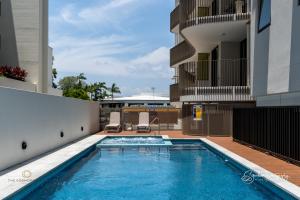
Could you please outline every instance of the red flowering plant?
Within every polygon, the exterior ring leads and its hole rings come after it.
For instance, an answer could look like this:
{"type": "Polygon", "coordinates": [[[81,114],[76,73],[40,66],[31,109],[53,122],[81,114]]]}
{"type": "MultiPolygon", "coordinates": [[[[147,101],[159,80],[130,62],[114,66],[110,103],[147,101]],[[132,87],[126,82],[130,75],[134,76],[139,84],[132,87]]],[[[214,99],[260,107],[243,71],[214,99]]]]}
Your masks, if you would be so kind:
{"type": "Polygon", "coordinates": [[[19,67],[2,66],[1,68],[0,66],[0,76],[2,76],[13,79],[22,81],[26,81],[25,80],[27,76],[27,74],[26,70],[22,69],[19,67]]]}
{"type": "Polygon", "coordinates": [[[0,77],[3,76],[4,76],[4,70],[1,66],[0,68],[0,77]]]}

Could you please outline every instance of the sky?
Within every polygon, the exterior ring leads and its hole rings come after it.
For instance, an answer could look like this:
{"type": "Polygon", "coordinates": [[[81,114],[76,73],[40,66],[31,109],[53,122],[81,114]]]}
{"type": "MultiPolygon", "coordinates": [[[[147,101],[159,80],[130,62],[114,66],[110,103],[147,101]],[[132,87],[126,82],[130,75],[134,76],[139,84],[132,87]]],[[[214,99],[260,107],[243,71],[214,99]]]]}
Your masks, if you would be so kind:
{"type": "Polygon", "coordinates": [[[76,75],[80,73],[84,73],[88,79],[87,82],[106,82],[108,86],[115,82],[120,88],[123,96],[128,96],[152,92],[151,88],[154,87],[156,95],[169,95],[169,87],[173,73],[169,66],[169,50],[173,44],[173,38],[170,32],[170,13],[174,8],[174,0],[49,0],[49,44],[54,50],[54,66],[59,72],[58,80],[65,76],[76,75]]]}

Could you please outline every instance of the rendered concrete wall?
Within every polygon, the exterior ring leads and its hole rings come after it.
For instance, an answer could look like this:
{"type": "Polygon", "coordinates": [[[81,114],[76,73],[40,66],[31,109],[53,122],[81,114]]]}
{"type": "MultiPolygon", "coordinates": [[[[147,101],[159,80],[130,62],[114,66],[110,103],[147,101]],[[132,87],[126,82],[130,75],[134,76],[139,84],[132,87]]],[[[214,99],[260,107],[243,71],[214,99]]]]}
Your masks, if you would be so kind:
{"type": "Polygon", "coordinates": [[[290,90],[291,92],[300,91],[300,42],[300,7],[297,2],[298,1],[294,0],[292,26],[291,48],[291,59],[290,68],[291,66],[290,73],[290,79],[289,77],[290,83],[290,90]]]}
{"type": "Polygon", "coordinates": [[[27,81],[37,85],[37,92],[45,92],[44,89],[47,83],[47,79],[45,74],[48,74],[47,68],[48,66],[48,0],[10,0],[12,7],[13,22],[15,30],[16,41],[18,53],[19,65],[28,71],[27,81]],[[44,79],[46,83],[42,83],[44,79]]]}
{"type": "Polygon", "coordinates": [[[254,0],[252,3],[251,27],[251,32],[250,36],[251,40],[250,45],[251,50],[250,51],[251,75],[252,95],[257,96],[267,95],[268,80],[268,76],[269,54],[269,41],[270,29],[268,28],[258,34],[257,22],[259,17],[258,0],[254,0]]]}
{"type": "Polygon", "coordinates": [[[99,104],[95,102],[83,101],[70,98],[59,97],[4,88],[0,88],[0,103],[1,107],[0,112],[0,170],[2,170],[64,145],[82,137],[99,131],[99,104]],[[22,150],[21,145],[22,141],[26,141],[28,145],[27,150],[22,150]],[[60,138],[60,131],[64,131],[64,137],[60,138]],[[81,126],[84,126],[84,131],[81,131],[81,126]]]}
{"type": "Polygon", "coordinates": [[[0,26],[0,38],[1,42],[0,47],[0,66],[3,65],[19,66],[18,58],[16,42],[14,27],[13,16],[12,14],[11,1],[7,0],[0,0],[1,4],[0,26]]]}
{"type": "Polygon", "coordinates": [[[271,3],[271,21],[269,43],[269,55],[268,78],[268,94],[276,94],[290,91],[289,90],[289,80],[290,66],[291,44],[292,21],[293,1],[289,0],[272,0],[271,3]]]}
{"type": "Polygon", "coordinates": [[[266,29],[261,32],[258,32],[257,27],[259,10],[258,6],[259,0],[252,0],[252,7],[251,30],[251,55],[252,82],[252,94],[258,98],[256,98],[258,106],[293,106],[300,105],[300,97],[299,93],[300,89],[300,38],[299,40],[300,30],[299,22],[300,14],[300,8],[298,5],[298,0],[271,0],[271,25],[266,29]]]}
{"type": "Polygon", "coordinates": [[[16,80],[3,77],[0,77],[0,85],[1,87],[5,87],[15,89],[27,91],[32,92],[36,92],[36,85],[32,84],[28,82],[25,82],[16,80]]]}

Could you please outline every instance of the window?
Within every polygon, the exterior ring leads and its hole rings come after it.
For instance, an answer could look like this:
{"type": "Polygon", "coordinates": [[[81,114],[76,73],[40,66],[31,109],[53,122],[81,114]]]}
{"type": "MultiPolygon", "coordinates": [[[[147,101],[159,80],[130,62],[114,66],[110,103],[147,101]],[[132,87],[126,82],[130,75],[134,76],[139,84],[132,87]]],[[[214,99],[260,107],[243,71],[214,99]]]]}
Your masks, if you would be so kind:
{"type": "Polygon", "coordinates": [[[300,4],[300,0],[298,0],[298,7],[300,4]]]}
{"type": "Polygon", "coordinates": [[[271,0],[261,0],[260,5],[260,9],[258,25],[258,31],[260,32],[267,28],[271,23],[271,0]]]}

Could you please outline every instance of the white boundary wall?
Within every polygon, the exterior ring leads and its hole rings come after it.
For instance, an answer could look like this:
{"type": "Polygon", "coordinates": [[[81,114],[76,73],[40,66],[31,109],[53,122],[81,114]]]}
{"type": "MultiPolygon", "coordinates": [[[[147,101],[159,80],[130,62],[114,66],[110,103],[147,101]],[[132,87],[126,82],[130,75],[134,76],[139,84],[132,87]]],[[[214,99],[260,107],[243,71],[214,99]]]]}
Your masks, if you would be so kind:
{"type": "Polygon", "coordinates": [[[99,131],[99,104],[96,102],[84,101],[70,98],[60,97],[5,88],[0,87],[0,171],[17,164],[71,142],[80,138],[99,131]],[[22,150],[21,145],[22,141],[26,141],[28,146],[26,150],[22,150]],[[64,137],[60,138],[60,131],[64,131],[64,137]],[[81,131],[81,126],[84,126],[84,131],[81,131]]]}

